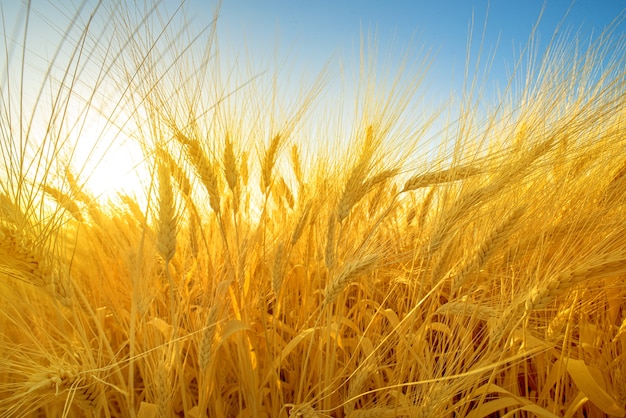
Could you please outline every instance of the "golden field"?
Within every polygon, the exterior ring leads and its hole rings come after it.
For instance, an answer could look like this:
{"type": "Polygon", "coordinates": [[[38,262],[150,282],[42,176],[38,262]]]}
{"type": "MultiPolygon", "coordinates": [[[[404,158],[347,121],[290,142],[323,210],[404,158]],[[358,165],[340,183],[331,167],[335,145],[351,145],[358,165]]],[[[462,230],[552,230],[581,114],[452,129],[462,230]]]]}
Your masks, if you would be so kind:
{"type": "Polygon", "coordinates": [[[86,24],[70,55],[50,64],[64,77],[48,73],[41,88],[54,99],[49,109],[37,101],[30,110],[21,107],[24,80],[7,71],[3,78],[0,155],[0,417],[64,416],[109,417],[326,417],[579,417],[626,416],[626,55],[624,39],[608,32],[583,49],[573,42],[552,42],[545,54],[521,63],[497,101],[489,99],[471,78],[461,100],[428,116],[416,115],[413,100],[423,77],[408,64],[393,79],[377,80],[372,50],[364,46],[355,99],[336,108],[316,107],[327,75],[303,86],[291,101],[281,103],[280,76],[242,78],[234,82],[224,73],[213,23],[197,36],[168,26],[160,33],[155,17],[134,21],[127,15],[99,40],[105,51],[89,46],[94,39],[86,24]],[[116,80],[120,93],[110,117],[105,127],[133,141],[144,153],[138,164],[149,174],[140,194],[120,193],[113,199],[100,199],[89,190],[89,172],[76,167],[73,133],[88,134],[87,115],[67,109],[97,104],[101,86],[91,83],[93,96],[79,94],[80,64],[87,61],[104,70],[97,80],[116,80]],[[448,115],[434,142],[426,139],[439,113],[448,115]],[[37,123],[45,127],[43,136],[35,135],[37,123]],[[336,114],[352,117],[346,124],[336,114]]]}

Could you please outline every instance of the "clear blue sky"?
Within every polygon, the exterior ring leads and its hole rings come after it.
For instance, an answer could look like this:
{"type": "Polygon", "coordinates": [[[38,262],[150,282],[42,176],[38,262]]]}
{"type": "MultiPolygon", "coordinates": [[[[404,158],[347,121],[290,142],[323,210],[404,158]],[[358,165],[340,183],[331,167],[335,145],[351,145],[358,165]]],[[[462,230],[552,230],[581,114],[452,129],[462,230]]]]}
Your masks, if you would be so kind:
{"type": "MultiPolygon", "coordinates": [[[[452,89],[459,90],[463,81],[470,21],[474,15],[474,43],[471,56],[476,57],[478,43],[486,26],[484,49],[487,53],[498,45],[492,71],[494,80],[504,82],[506,62],[511,67],[515,55],[527,42],[533,26],[545,8],[538,30],[541,46],[545,46],[560,23],[564,22],[562,28],[576,34],[576,38],[583,41],[602,32],[604,28],[626,10],[626,2],[622,0],[553,0],[549,1],[537,0],[440,0],[389,1],[377,0],[364,1],[350,0],[223,0],[218,23],[222,54],[245,56],[248,50],[258,63],[272,61],[278,44],[278,58],[288,62],[293,73],[306,71],[312,76],[329,60],[340,58],[348,62],[358,55],[358,46],[361,35],[376,29],[381,52],[385,53],[393,37],[397,43],[390,59],[400,59],[404,47],[413,39],[417,45],[433,51],[434,57],[427,81],[435,85],[447,94],[452,89]]],[[[44,56],[51,56],[67,23],[71,5],[47,0],[33,0],[32,5],[36,12],[31,20],[29,35],[31,48],[45,48],[44,56]]],[[[216,0],[186,0],[186,8],[189,16],[199,27],[211,21],[216,0]]],[[[18,10],[26,1],[0,0],[6,23],[5,32],[12,35],[15,25],[19,25],[18,10]]],[[[173,0],[163,0],[161,6],[173,11],[180,2],[173,0]]],[[[617,34],[624,36],[626,25],[622,21],[617,29],[617,34]]]]}
{"type": "MultiPolygon", "coordinates": [[[[490,51],[499,43],[493,69],[494,78],[504,78],[505,63],[513,65],[514,57],[527,42],[533,27],[545,7],[538,29],[538,35],[542,45],[546,45],[562,20],[562,31],[569,30],[582,40],[599,35],[605,27],[626,10],[626,2],[622,0],[579,0],[572,2],[565,0],[530,0],[508,1],[467,0],[361,1],[349,0],[341,1],[325,0],[305,1],[283,0],[225,0],[222,5],[218,27],[222,37],[241,47],[243,38],[253,50],[263,54],[273,51],[277,40],[281,46],[280,50],[304,68],[318,68],[332,56],[348,57],[353,56],[362,32],[376,28],[382,50],[393,36],[401,47],[395,51],[401,57],[402,47],[413,38],[421,45],[436,52],[428,80],[446,85],[459,87],[465,66],[469,26],[474,15],[474,57],[486,22],[485,51],[490,51]]],[[[626,25],[622,22],[618,27],[618,33],[624,36],[626,25]]],[[[195,9],[206,2],[196,1],[189,4],[195,9]]]]}
{"type": "MultiPolygon", "coordinates": [[[[392,64],[400,59],[410,41],[434,53],[432,65],[425,79],[426,100],[443,101],[452,92],[460,95],[463,83],[470,22],[475,21],[471,59],[477,58],[478,48],[485,27],[484,58],[497,48],[489,83],[506,85],[506,69],[512,67],[515,57],[528,41],[533,27],[545,7],[537,33],[540,49],[546,46],[562,21],[561,33],[570,32],[569,39],[584,43],[591,37],[597,37],[613,21],[626,13],[626,0],[553,0],[545,2],[541,0],[440,0],[391,1],[321,0],[223,0],[218,25],[220,53],[229,57],[239,56],[245,65],[247,53],[252,55],[254,72],[272,71],[271,64],[275,59],[286,64],[282,74],[293,78],[297,85],[297,77],[305,72],[311,79],[330,61],[330,74],[339,76],[338,59],[348,64],[348,76],[354,75],[350,70],[356,62],[361,35],[376,31],[381,57],[386,57],[392,64]],[[392,38],[397,46],[389,51],[392,38]]],[[[41,85],[29,71],[44,72],[57,47],[64,37],[74,8],[80,1],[58,2],[51,0],[32,0],[32,13],[29,25],[24,89],[35,96],[41,85]]],[[[19,71],[25,0],[0,0],[4,17],[3,36],[8,38],[9,66],[14,71],[19,71]]],[[[212,0],[186,0],[187,16],[195,27],[205,26],[211,22],[216,2],[212,0]]],[[[62,55],[68,57],[75,46],[80,30],[74,29],[62,55]]],[[[104,171],[103,183],[119,172],[121,182],[125,181],[124,170],[104,171]]],[[[172,12],[180,2],[172,0],[163,0],[159,6],[172,12]]],[[[80,21],[85,23],[96,0],[89,0],[80,21]]],[[[103,97],[93,101],[106,114],[109,98],[103,97]]],[[[624,37],[626,25],[622,20],[616,28],[613,36],[624,37]]],[[[120,151],[110,159],[118,163],[126,153],[120,151]]],[[[326,98],[332,100],[335,91],[331,88],[326,98]]],[[[127,0],[127,5],[138,5],[139,1],[127,0]]],[[[93,40],[97,41],[97,31],[92,31],[93,40]]],[[[5,69],[4,57],[2,53],[0,64],[5,69]]],[[[104,4],[109,8],[113,2],[105,0],[104,4]]],[[[98,130],[89,124],[90,131],[98,130]]],[[[7,82],[2,69],[3,82],[7,82]]]]}

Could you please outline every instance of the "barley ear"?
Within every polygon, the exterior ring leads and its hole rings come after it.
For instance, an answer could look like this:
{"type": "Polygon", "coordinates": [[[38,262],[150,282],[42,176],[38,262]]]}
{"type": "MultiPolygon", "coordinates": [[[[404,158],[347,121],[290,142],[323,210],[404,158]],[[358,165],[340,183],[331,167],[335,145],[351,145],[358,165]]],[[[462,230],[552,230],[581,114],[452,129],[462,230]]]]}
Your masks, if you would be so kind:
{"type": "Polygon", "coordinates": [[[480,268],[489,258],[496,249],[499,248],[508,237],[516,223],[525,211],[525,208],[517,208],[510,217],[495,228],[481,244],[472,258],[465,263],[453,280],[452,289],[455,292],[462,286],[471,272],[480,268]]]}
{"type": "Polygon", "coordinates": [[[285,265],[286,260],[285,247],[284,243],[280,243],[277,247],[274,260],[272,285],[274,292],[277,296],[279,293],[284,279],[285,265]]]}
{"type": "Polygon", "coordinates": [[[325,254],[325,264],[330,271],[334,267],[335,261],[335,231],[336,225],[335,216],[331,216],[328,222],[327,237],[326,241],[325,254]]]}
{"type": "Polygon", "coordinates": [[[337,220],[340,224],[346,218],[354,205],[360,201],[367,192],[369,187],[374,186],[370,181],[369,185],[365,180],[369,168],[371,168],[371,163],[375,148],[375,136],[373,126],[369,125],[366,130],[365,138],[360,156],[357,162],[352,168],[348,176],[341,195],[337,204],[336,212],[337,220]]]}
{"type": "Polygon", "coordinates": [[[380,258],[380,255],[376,254],[370,254],[358,260],[346,264],[340,274],[335,277],[326,287],[324,290],[324,305],[326,306],[334,302],[341,292],[352,282],[360,276],[366,274],[375,268],[376,265],[380,258]]]}
{"type": "Polygon", "coordinates": [[[290,159],[291,157],[292,167],[295,175],[299,185],[302,187],[304,183],[304,175],[302,169],[299,150],[297,145],[295,144],[291,147],[290,159]]]}
{"type": "Polygon", "coordinates": [[[538,284],[530,291],[525,304],[526,314],[538,309],[543,309],[557,297],[574,286],[585,281],[604,278],[610,276],[626,273],[626,255],[622,251],[614,253],[604,254],[593,259],[580,264],[569,270],[564,272],[549,280],[544,284],[538,284]]]}
{"type": "Polygon", "coordinates": [[[53,198],[59,206],[69,213],[73,217],[80,222],[84,221],[81,211],[79,207],[76,203],[71,197],[71,196],[54,187],[44,184],[43,187],[43,191],[53,198]]]}
{"type": "Polygon", "coordinates": [[[435,187],[432,187],[424,199],[420,207],[419,218],[418,226],[423,227],[424,225],[432,204],[435,195],[436,189],[435,187]]]}
{"type": "Polygon", "coordinates": [[[437,184],[456,181],[468,178],[480,174],[481,172],[478,168],[470,166],[461,166],[457,167],[416,175],[407,180],[401,192],[405,192],[437,184]]]}
{"type": "Polygon", "coordinates": [[[224,300],[227,291],[230,284],[230,280],[224,280],[219,283],[216,288],[212,303],[207,316],[198,351],[198,361],[199,367],[202,372],[206,371],[211,358],[213,342],[217,329],[218,319],[224,300]]]}
{"type": "Polygon", "coordinates": [[[227,133],[225,140],[224,157],[224,171],[226,180],[229,187],[232,192],[233,192],[237,189],[239,176],[236,158],[233,147],[233,143],[227,133]]]}
{"type": "Polygon", "coordinates": [[[157,163],[157,169],[159,192],[159,212],[158,237],[158,249],[167,264],[172,260],[176,251],[176,236],[177,232],[174,197],[171,183],[171,179],[167,164],[160,156],[157,163]]]}
{"type": "Polygon", "coordinates": [[[272,181],[272,173],[276,160],[281,143],[282,138],[281,134],[276,134],[271,141],[268,148],[265,153],[262,161],[261,170],[261,189],[265,195],[267,194],[271,185],[272,181]]]}
{"type": "Polygon", "coordinates": [[[207,191],[209,198],[209,204],[216,214],[220,214],[220,197],[218,181],[213,165],[204,152],[197,139],[190,139],[178,131],[175,136],[179,143],[186,147],[186,153],[189,160],[195,169],[197,175],[207,191]]]}
{"type": "Polygon", "coordinates": [[[164,359],[166,355],[162,355],[157,367],[155,382],[156,380],[157,412],[157,417],[162,418],[171,417],[171,403],[169,370],[164,359]]]}
{"type": "Polygon", "coordinates": [[[291,237],[290,243],[292,247],[297,243],[303,232],[308,220],[312,205],[310,201],[307,202],[293,231],[291,237]]]}

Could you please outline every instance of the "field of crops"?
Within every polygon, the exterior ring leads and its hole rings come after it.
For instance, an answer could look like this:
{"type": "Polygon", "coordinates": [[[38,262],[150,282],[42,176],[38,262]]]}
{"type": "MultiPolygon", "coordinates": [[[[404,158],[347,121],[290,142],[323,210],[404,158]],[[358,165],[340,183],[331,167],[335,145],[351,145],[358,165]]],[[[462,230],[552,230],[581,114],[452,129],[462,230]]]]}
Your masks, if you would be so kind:
{"type": "Polygon", "coordinates": [[[23,108],[24,81],[4,71],[0,120],[0,416],[186,417],[501,417],[508,416],[575,417],[626,416],[626,42],[610,33],[581,50],[572,42],[555,42],[544,55],[519,68],[510,87],[494,102],[469,83],[463,99],[440,111],[450,113],[436,140],[426,138],[435,121],[414,113],[413,99],[424,74],[399,73],[395,83],[377,82],[366,44],[355,102],[315,106],[324,89],[323,76],[285,104],[271,87],[281,82],[279,76],[244,79],[234,87],[226,83],[211,25],[201,38],[166,27],[167,42],[156,42],[163,34],[139,18],[135,23],[120,20],[98,40],[107,50],[89,49],[94,33],[74,40],[75,55],[52,62],[65,78],[50,75],[40,89],[53,105],[23,108]],[[117,130],[141,149],[145,189],[102,200],[90,190],[89,173],[74,161],[72,133],[88,134],[87,117],[71,108],[93,105],[105,91],[92,82],[93,97],[78,94],[80,62],[91,61],[120,86],[114,110],[105,129],[117,130]],[[355,119],[341,126],[332,116],[349,107],[355,119]]]}

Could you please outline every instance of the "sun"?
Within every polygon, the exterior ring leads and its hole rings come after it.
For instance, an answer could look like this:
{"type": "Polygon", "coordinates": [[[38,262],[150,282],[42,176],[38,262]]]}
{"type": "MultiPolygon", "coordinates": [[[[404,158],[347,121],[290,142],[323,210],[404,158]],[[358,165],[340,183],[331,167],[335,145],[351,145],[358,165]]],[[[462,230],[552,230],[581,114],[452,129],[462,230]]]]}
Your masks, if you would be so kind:
{"type": "MultiPolygon", "coordinates": [[[[121,194],[143,200],[150,183],[150,171],[140,139],[117,127],[104,117],[91,118],[89,125],[93,129],[84,129],[74,140],[71,166],[78,180],[88,194],[103,203],[116,198],[121,194]]],[[[119,119],[125,122],[123,117],[119,119]]]]}

